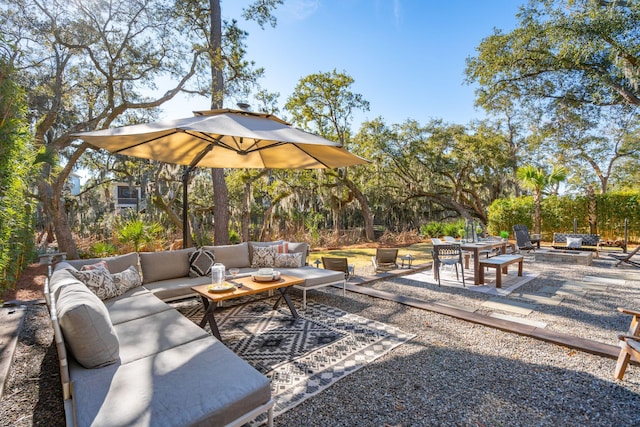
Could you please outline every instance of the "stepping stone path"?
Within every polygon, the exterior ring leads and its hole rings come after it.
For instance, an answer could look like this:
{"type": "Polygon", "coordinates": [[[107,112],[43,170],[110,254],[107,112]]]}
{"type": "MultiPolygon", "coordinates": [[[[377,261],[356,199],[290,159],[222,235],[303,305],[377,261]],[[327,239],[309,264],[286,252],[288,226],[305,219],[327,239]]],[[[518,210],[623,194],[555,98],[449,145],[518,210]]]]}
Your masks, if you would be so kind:
{"type": "Polygon", "coordinates": [[[516,301],[508,300],[503,299],[505,298],[492,298],[480,305],[484,308],[494,309],[523,315],[529,315],[533,311],[535,307],[534,305],[516,301]]]}
{"type": "Polygon", "coordinates": [[[491,317],[509,321],[535,327],[541,328],[545,328],[547,325],[545,322],[537,321],[529,319],[518,317],[497,313],[492,313],[488,315],[491,317]]]}
{"type": "Polygon", "coordinates": [[[550,305],[555,306],[560,305],[564,298],[561,296],[556,295],[549,297],[549,296],[530,293],[521,293],[517,294],[512,294],[512,296],[539,304],[546,305],[550,305]]]}

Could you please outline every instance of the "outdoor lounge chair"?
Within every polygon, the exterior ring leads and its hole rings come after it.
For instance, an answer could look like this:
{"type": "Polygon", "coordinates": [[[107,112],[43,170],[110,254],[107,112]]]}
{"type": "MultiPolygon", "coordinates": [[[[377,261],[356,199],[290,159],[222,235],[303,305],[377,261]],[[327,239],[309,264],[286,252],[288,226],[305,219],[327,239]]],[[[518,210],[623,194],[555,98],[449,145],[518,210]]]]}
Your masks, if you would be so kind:
{"type": "Polygon", "coordinates": [[[355,265],[349,265],[347,258],[343,257],[322,257],[321,260],[322,260],[323,268],[325,269],[344,272],[345,276],[345,280],[349,280],[354,277],[354,273],[355,265]]]}
{"type": "Polygon", "coordinates": [[[398,268],[397,260],[398,252],[398,248],[377,248],[376,254],[372,259],[372,263],[374,268],[374,272],[383,271],[388,271],[393,270],[398,268]]]}
{"type": "Polygon", "coordinates": [[[458,269],[457,264],[460,264],[462,275],[463,286],[466,287],[464,273],[464,267],[462,255],[462,250],[459,244],[443,244],[439,245],[435,245],[432,252],[433,260],[433,266],[434,272],[438,281],[438,287],[441,283],[440,276],[440,265],[454,265],[456,272],[456,279],[459,280],[458,269]]]}
{"type": "Polygon", "coordinates": [[[635,267],[640,267],[640,260],[633,260],[632,257],[637,254],[640,249],[640,244],[631,252],[627,254],[608,254],[619,261],[615,264],[616,267],[621,265],[622,263],[626,263],[631,265],[635,267]]]}
{"type": "Polygon", "coordinates": [[[627,333],[623,335],[619,335],[621,349],[619,355],[614,373],[614,378],[621,380],[623,377],[629,362],[632,356],[636,361],[640,361],[640,312],[619,307],[618,306],[618,311],[625,314],[629,314],[633,316],[627,333]]]}
{"type": "MultiPolygon", "coordinates": [[[[516,238],[516,252],[524,251],[529,252],[537,250],[531,239],[529,234],[528,229],[525,225],[519,224],[513,226],[514,234],[516,238]]],[[[539,239],[537,239],[538,246],[539,248],[539,239]]]]}

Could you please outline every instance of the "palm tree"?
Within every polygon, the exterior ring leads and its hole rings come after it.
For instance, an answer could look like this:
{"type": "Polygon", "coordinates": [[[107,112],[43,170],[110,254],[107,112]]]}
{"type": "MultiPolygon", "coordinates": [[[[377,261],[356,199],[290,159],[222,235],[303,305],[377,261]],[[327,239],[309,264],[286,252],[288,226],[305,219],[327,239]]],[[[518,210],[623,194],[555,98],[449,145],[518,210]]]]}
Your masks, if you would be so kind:
{"type": "Polygon", "coordinates": [[[542,197],[546,190],[550,190],[558,184],[566,179],[567,171],[563,166],[554,166],[550,173],[542,168],[531,165],[526,165],[518,168],[516,175],[523,188],[533,191],[534,203],[533,221],[534,227],[534,231],[537,235],[541,233],[541,207],[542,197]]]}

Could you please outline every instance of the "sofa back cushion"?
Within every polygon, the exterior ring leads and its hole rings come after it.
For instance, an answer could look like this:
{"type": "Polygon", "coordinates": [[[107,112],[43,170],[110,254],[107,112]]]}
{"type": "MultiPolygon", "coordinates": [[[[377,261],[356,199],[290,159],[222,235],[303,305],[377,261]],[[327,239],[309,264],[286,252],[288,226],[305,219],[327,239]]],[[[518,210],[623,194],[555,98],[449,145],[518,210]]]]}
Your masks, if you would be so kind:
{"type": "Polygon", "coordinates": [[[55,306],[60,327],[65,340],[71,352],[77,361],[86,368],[96,368],[111,364],[119,359],[119,342],[105,305],[81,282],[73,284],[67,284],[60,288],[55,306]]]}
{"type": "Polygon", "coordinates": [[[193,248],[170,251],[148,252],[142,252],[139,254],[140,258],[140,264],[142,272],[142,283],[144,284],[163,280],[189,276],[189,255],[196,250],[193,248]]]}
{"type": "Polygon", "coordinates": [[[118,273],[127,269],[132,265],[139,270],[138,254],[134,252],[127,254],[118,256],[103,258],[98,258],[75,260],[66,260],[64,264],[58,262],[57,269],[64,267],[68,264],[79,270],[86,265],[93,265],[103,260],[106,261],[107,266],[110,273],[118,273]]]}
{"type": "Polygon", "coordinates": [[[249,246],[247,242],[231,245],[207,246],[203,246],[204,250],[212,251],[215,258],[215,262],[224,264],[225,268],[245,268],[250,267],[249,246]]]}

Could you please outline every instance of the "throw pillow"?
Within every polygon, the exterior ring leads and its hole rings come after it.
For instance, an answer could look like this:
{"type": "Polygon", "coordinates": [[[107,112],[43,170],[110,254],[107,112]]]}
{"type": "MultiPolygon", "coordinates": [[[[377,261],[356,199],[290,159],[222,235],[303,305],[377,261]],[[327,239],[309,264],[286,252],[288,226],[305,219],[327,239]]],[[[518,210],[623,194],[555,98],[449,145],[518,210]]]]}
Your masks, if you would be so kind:
{"type": "Polygon", "coordinates": [[[98,269],[102,269],[107,271],[109,273],[109,269],[107,264],[106,261],[102,260],[94,264],[83,265],[80,270],[83,271],[89,271],[98,269]]]}
{"type": "Polygon", "coordinates": [[[270,267],[274,267],[277,250],[276,246],[257,247],[257,246],[253,248],[253,257],[251,267],[254,268],[270,267]]]}
{"type": "Polygon", "coordinates": [[[208,276],[211,272],[211,267],[215,264],[215,259],[214,252],[200,248],[192,253],[189,257],[189,277],[195,277],[208,276]]]}
{"type": "Polygon", "coordinates": [[[289,252],[288,249],[288,242],[284,242],[282,243],[277,245],[277,250],[278,254],[286,254],[289,252]]]}
{"type": "Polygon", "coordinates": [[[111,277],[114,285],[117,291],[118,295],[121,295],[133,288],[141,286],[141,279],[140,275],[138,271],[134,266],[130,266],[130,267],[123,271],[118,273],[112,274],[111,277]]]}
{"type": "Polygon", "coordinates": [[[577,249],[581,248],[582,240],[582,238],[567,237],[566,239],[567,241],[567,248],[577,249]]]}
{"type": "Polygon", "coordinates": [[[274,267],[279,268],[295,268],[302,267],[302,253],[276,253],[275,263],[274,267]]]}
{"type": "Polygon", "coordinates": [[[110,274],[104,269],[99,268],[97,269],[87,271],[69,270],[74,276],[91,290],[99,299],[104,300],[118,296],[118,291],[114,284],[110,274]]]}

